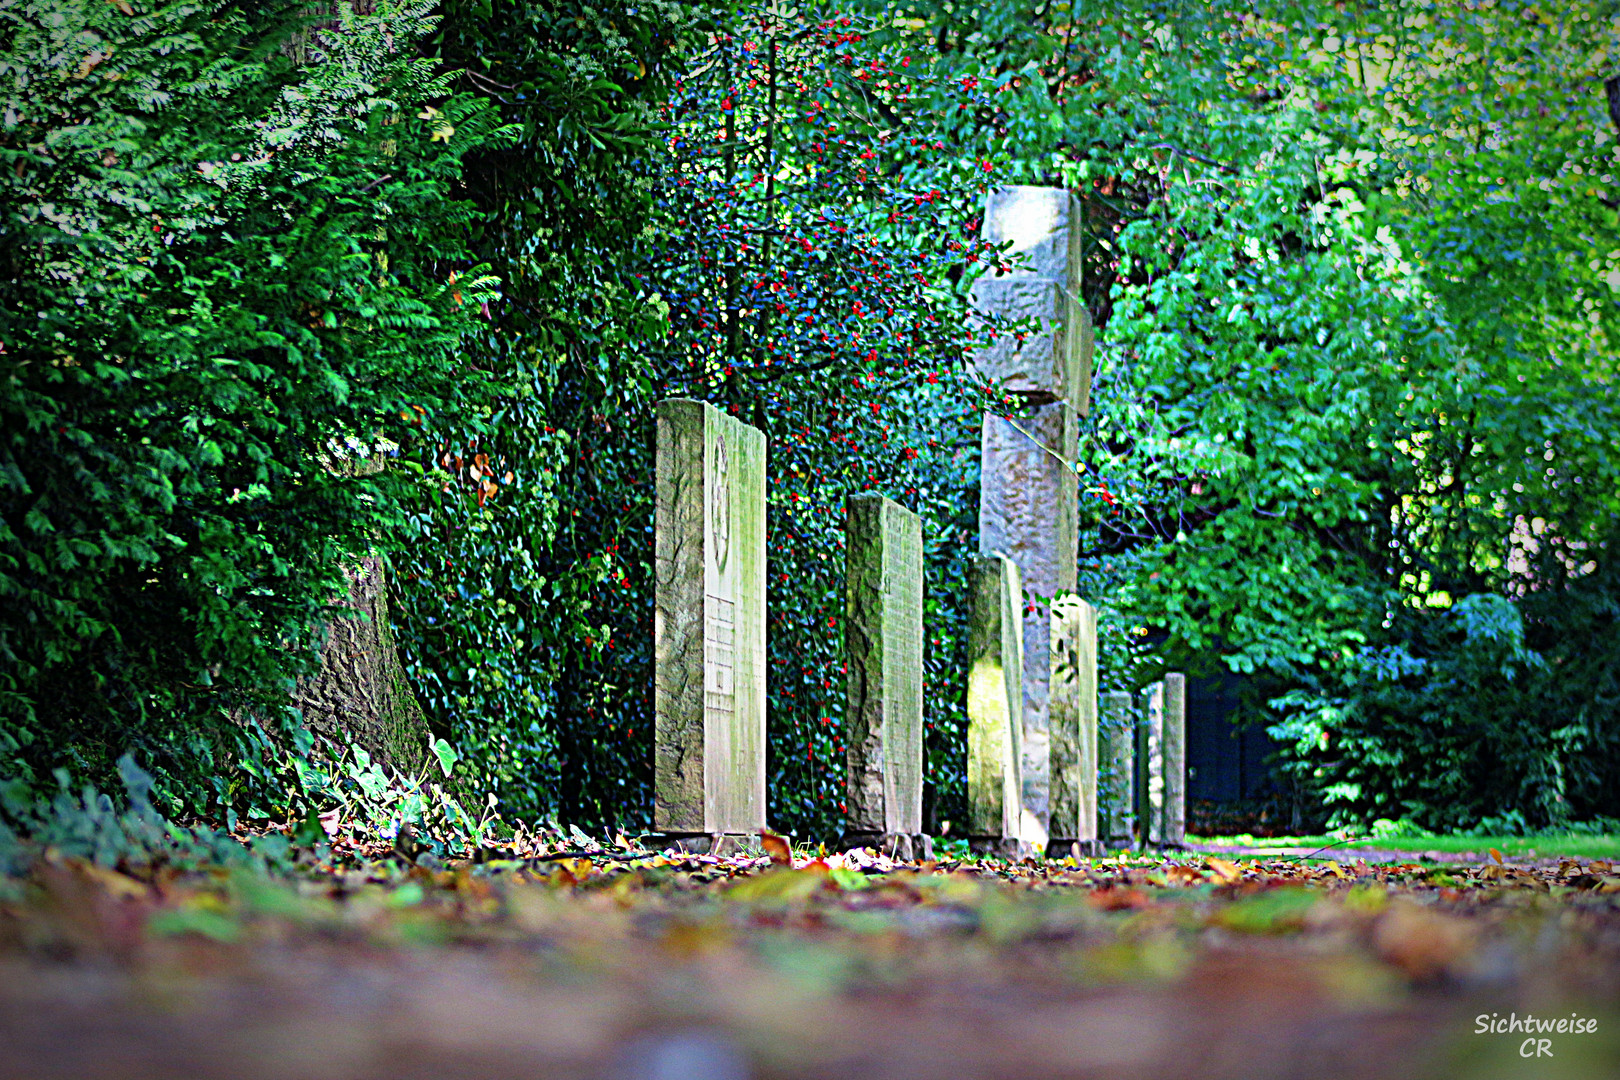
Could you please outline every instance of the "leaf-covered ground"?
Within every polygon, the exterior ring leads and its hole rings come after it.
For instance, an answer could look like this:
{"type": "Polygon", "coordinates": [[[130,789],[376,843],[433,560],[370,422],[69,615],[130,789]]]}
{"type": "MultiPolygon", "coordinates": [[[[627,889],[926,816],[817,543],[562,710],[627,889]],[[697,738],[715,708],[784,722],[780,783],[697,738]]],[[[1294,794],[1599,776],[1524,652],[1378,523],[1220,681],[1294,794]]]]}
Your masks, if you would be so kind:
{"type": "Polygon", "coordinates": [[[0,882],[0,1076],[33,1078],[620,1077],[642,1080],[820,1077],[1276,1077],[1385,1076],[1587,1078],[1620,1075],[1620,870],[1608,863],[1568,859],[1553,865],[1239,861],[1202,853],[1057,862],[951,861],[901,866],[869,853],[813,858],[773,841],[774,857],[666,855],[618,845],[530,845],[522,858],[444,864],[336,844],[276,864],[103,866],[48,851],[25,876],[0,882]],[[1478,1031],[1526,1019],[1593,1022],[1590,1032],[1478,1031]]]}

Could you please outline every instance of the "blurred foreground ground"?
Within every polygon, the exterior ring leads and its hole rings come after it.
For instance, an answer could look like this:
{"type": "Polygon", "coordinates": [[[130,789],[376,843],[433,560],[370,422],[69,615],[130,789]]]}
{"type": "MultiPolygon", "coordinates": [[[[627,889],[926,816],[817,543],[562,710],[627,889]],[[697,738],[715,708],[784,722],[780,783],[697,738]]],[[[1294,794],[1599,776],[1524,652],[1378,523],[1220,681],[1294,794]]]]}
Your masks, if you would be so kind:
{"type": "Polygon", "coordinates": [[[270,872],[245,866],[109,868],[48,856],[26,878],[9,880],[0,905],[0,1078],[149,1078],[598,1077],[634,1080],[739,1080],[743,1078],[1334,1077],[1602,1078],[1620,1074],[1620,871],[1606,862],[1447,864],[1271,861],[1238,864],[1218,855],[1032,863],[892,864],[881,858],[679,858],[612,848],[433,868],[388,858],[270,872]],[[1591,1021],[1590,1033],[1476,1033],[1495,1020],[1591,1021]]]}

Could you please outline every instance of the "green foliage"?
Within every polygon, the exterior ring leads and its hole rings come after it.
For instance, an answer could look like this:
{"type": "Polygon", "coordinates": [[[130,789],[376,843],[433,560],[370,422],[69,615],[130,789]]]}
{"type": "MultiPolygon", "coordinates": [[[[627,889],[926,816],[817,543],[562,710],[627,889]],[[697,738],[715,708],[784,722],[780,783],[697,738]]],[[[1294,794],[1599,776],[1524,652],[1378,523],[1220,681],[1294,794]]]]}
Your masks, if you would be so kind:
{"type": "Polygon", "coordinates": [[[296,789],[302,792],[303,818],[321,822],[315,841],[324,839],[330,821],[330,831],[384,839],[400,838],[401,846],[419,847],[433,854],[469,857],[480,850],[488,839],[511,834],[511,829],[494,816],[495,794],[488,794],[486,807],[476,816],[446,789],[459,755],[445,740],[435,739],[429,748],[431,761],[413,776],[372,760],[365,750],[355,746],[333,762],[289,758],[297,773],[296,789]]]}
{"type": "Polygon", "coordinates": [[[763,429],[770,440],[770,818],[783,828],[822,836],[839,830],[843,498],[879,489],[921,513],[926,536],[929,825],[961,816],[965,559],[976,550],[977,429],[985,409],[1018,418],[1018,403],[974,374],[963,297],[994,257],[974,243],[987,182],[1061,183],[1080,195],[1087,225],[1084,297],[1099,330],[1091,415],[1082,421],[1080,593],[1101,605],[1102,690],[1135,689],[1165,669],[1221,665],[1244,676],[1278,739],[1296,799],[1342,824],[1548,823],[1615,813],[1620,766],[1618,415],[1611,402],[1620,280],[1613,164],[1620,124],[1603,99],[1614,20],[1582,5],[1201,5],[1129,0],[1095,11],[1074,5],[854,0],[843,10],[640,0],[451,0],[440,23],[419,5],[311,25],[295,9],[30,2],[0,12],[0,263],[0,768],[39,790],[59,766],[109,787],[120,754],[140,751],[164,806],[302,813],[317,790],[367,821],[432,789],[349,756],[316,774],[284,711],[289,680],[306,671],[345,564],[372,550],[392,556],[406,669],[440,729],[462,749],[466,784],[498,795],[503,814],[642,826],[651,804],[652,403],[670,395],[704,397],[763,429]]]}
{"type": "Polygon", "coordinates": [[[1304,806],[1453,823],[1516,809],[1533,822],[1613,810],[1616,660],[1600,612],[1610,611],[1619,419],[1602,390],[1614,377],[1619,265],[1599,239],[1616,230],[1612,159],[1620,131],[1605,109],[1599,43],[1614,31],[1597,9],[1508,4],[1481,11],[1415,1],[1371,8],[1299,4],[1190,6],[1146,0],[1094,10],[1059,3],[1032,11],[997,3],[888,5],[897,30],[934,42],[957,77],[983,76],[998,92],[980,103],[935,102],[963,139],[992,138],[1011,151],[1015,178],[1076,189],[1086,211],[1085,299],[1099,327],[1092,418],[1082,429],[1082,593],[1104,603],[1103,684],[1131,687],[1163,670],[1219,663],[1250,678],[1287,748],[1285,772],[1304,806]],[[1394,701],[1386,675],[1405,656],[1420,666],[1395,677],[1407,696],[1394,701]],[[1522,613],[1522,639],[1508,634],[1507,601],[1522,613]]]}
{"type": "Polygon", "coordinates": [[[419,520],[425,542],[412,559],[403,634],[425,693],[499,790],[504,813],[643,827],[651,810],[652,404],[663,396],[699,396],[740,414],[771,438],[771,820],[785,828],[834,833],[841,827],[842,507],[844,494],[876,486],[924,512],[929,560],[929,752],[948,801],[961,798],[962,558],[974,550],[976,410],[963,404],[959,359],[963,317],[951,285],[974,244],[965,226],[983,195],[978,161],[917,186],[916,161],[936,151],[931,118],[915,107],[928,64],[860,44],[871,24],[756,8],[698,23],[698,9],[544,4],[512,8],[527,37],[463,21],[444,40],[489,62],[469,65],[471,84],[491,91],[525,133],[518,149],[468,169],[495,222],[482,241],[507,283],[478,363],[520,372],[524,393],[503,404],[495,438],[438,448],[440,499],[419,520]],[[838,112],[839,131],[825,132],[827,112],[838,112]]]}
{"type": "MultiPolygon", "coordinates": [[[[700,9],[668,1],[616,2],[451,0],[437,41],[445,60],[462,68],[461,86],[488,97],[518,135],[511,144],[484,148],[465,157],[464,189],[479,211],[469,230],[473,249],[502,277],[501,295],[487,306],[490,323],[463,342],[462,363],[500,378],[507,389],[487,412],[411,451],[424,473],[399,565],[399,638],[408,672],[430,713],[464,751],[473,786],[498,793],[504,814],[531,819],[578,807],[581,784],[609,801],[639,808],[647,801],[618,786],[647,769],[621,741],[558,710],[578,670],[607,649],[610,635],[598,605],[617,564],[606,533],[581,514],[576,475],[588,451],[583,432],[600,431],[624,406],[624,394],[644,381],[634,342],[662,332],[658,308],[636,298],[627,263],[651,207],[649,162],[661,157],[651,101],[661,95],[672,50],[689,36],[700,9]]],[[[620,815],[599,810],[583,820],[613,820],[620,815]]]]}
{"type": "Polygon", "coordinates": [[[425,7],[387,7],[306,32],[295,7],[179,4],[155,8],[33,0],[0,13],[0,78],[7,106],[0,130],[0,430],[0,749],[6,771],[38,784],[58,765],[105,784],[118,757],[132,747],[152,764],[162,801],[195,809],[227,793],[236,745],[252,738],[226,717],[256,713],[277,728],[291,677],[306,670],[345,561],[395,541],[410,481],[405,470],[369,467],[395,445],[450,418],[477,426],[490,380],[460,364],[458,350],[492,284],[464,255],[470,208],[452,197],[464,152],[505,139],[494,113],[410,50],[433,23],[425,7]],[[296,34],[305,65],[289,59],[296,34]]]}
{"type": "Polygon", "coordinates": [[[28,784],[16,778],[0,783],[0,878],[21,875],[31,866],[40,852],[50,850],[56,858],[76,856],[106,868],[122,862],[149,864],[160,860],[184,867],[206,862],[245,861],[249,853],[231,837],[204,826],[184,827],[167,820],[152,804],[153,778],[125,754],[115,765],[124,796],[119,800],[84,784],[76,794],[66,770],[57,770],[57,793],[49,800],[40,797],[28,784]]]}

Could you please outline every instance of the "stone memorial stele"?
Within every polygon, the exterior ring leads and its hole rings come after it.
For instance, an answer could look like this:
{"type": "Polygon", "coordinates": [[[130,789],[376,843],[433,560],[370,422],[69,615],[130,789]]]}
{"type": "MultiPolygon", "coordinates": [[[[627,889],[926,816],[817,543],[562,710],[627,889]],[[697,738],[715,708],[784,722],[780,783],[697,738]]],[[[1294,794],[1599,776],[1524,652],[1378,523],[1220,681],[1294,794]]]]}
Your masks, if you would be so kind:
{"type": "MultiPolygon", "coordinates": [[[[1011,242],[1010,257],[1027,257],[1027,263],[1011,273],[981,277],[972,288],[971,301],[977,315],[1037,319],[1036,330],[1022,341],[1004,332],[979,350],[974,361],[980,375],[1023,399],[1017,427],[1002,417],[986,414],[981,433],[980,551],[1005,553],[1019,566],[1027,602],[1023,617],[1024,664],[1021,754],[1021,836],[1042,847],[1050,837],[1051,787],[1049,702],[1051,603],[1057,594],[1075,589],[1078,529],[1078,477],[1067,463],[1077,460],[1079,419],[1089,412],[1091,327],[1081,296],[1082,217],[1079,202],[1064,188],[1004,185],[990,191],[981,236],[994,243],[1011,242]]],[[[976,324],[981,334],[989,329],[981,319],[976,324]]]]}
{"type": "Polygon", "coordinates": [[[922,831],[923,725],[923,559],[921,522],[917,515],[875,492],[849,498],[846,515],[846,699],[843,729],[847,750],[846,830],[841,844],[846,847],[871,846],[896,858],[932,858],[931,840],[922,831]]]}
{"type": "Polygon", "coordinates": [[[1081,854],[1098,853],[1097,665],[1096,612],[1092,605],[1073,595],[1062,595],[1053,601],[1051,616],[1049,698],[1051,793],[1048,856],[1063,857],[1078,849],[1081,854]]]}
{"type": "Polygon", "coordinates": [[[1141,692],[1138,717],[1136,770],[1137,776],[1137,820],[1138,834],[1144,846],[1158,846],[1163,844],[1164,808],[1164,767],[1163,744],[1164,686],[1163,681],[1153,683],[1141,692]]]}
{"type": "Polygon", "coordinates": [[[1021,584],[1017,564],[998,553],[972,559],[969,568],[970,620],[968,647],[968,837],[974,851],[1015,855],[1025,850],[1020,841],[1020,754],[1022,686],[1021,584]]]}
{"type": "Polygon", "coordinates": [[[1099,741],[1101,745],[1101,762],[1098,779],[1099,793],[1099,832],[1105,848],[1116,850],[1133,847],[1135,843],[1134,807],[1135,803],[1136,712],[1132,695],[1127,692],[1110,692],[1101,698],[1099,722],[1099,741]]]}
{"type": "Polygon", "coordinates": [[[763,433],[706,403],[688,399],[666,399],[656,406],[655,637],[655,704],[654,827],[673,840],[695,847],[720,846],[765,828],[765,442],[763,433]]]}
{"type": "Polygon", "coordinates": [[[1164,844],[1181,845],[1185,842],[1186,822],[1186,772],[1185,751],[1186,679],[1182,673],[1168,673],[1164,679],[1163,752],[1164,774],[1164,844]]]}

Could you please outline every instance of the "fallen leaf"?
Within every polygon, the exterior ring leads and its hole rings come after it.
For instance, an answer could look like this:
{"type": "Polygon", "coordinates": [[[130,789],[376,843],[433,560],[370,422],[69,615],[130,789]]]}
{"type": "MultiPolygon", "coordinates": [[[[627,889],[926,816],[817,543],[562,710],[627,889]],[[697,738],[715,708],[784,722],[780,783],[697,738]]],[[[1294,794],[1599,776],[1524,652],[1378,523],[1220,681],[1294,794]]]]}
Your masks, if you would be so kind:
{"type": "Polygon", "coordinates": [[[1241,870],[1236,864],[1210,855],[1205,861],[1207,867],[1215,873],[1219,881],[1223,884],[1229,884],[1241,879],[1241,870]]]}
{"type": "Polygon", "coordinates": [[[792,866],[791,848],[786,840],[780,836],[762,829],[760,834],[762,845],[769,857],[772,864],[779,866],[792,866]]]}
{"type": "Polygon", "coordinates": [[[1381,957],[1415,979],[1431,978],[1456,966],[1471,955],[1475,939],[1475,928],[1463,918],[1428,910],[1406,900],[1393,904],[1380,919],[1373,934],[1373,945],[1381,957]]]}
{"type": "Polygon", "coordinates": [[[1202,875],[1192,867],[1179,864],[1172,864],[1166,871],[1166,877],[1174,884],[1180,886],[1196,885],[1202,882],[1202,875]]]}
{"type": "Polygon", "coordinates": [[[101,886],[104,890],[117,900],[142,900],[148,897],[150,890],[147,885],[117,871],[101,867],[92,863],[75,861],[75,868],[86,878],[101,886]]]}
{"type": "Polygon", "coordinates": [[[193,934],[226,943],[235,941],[241,934],[240,926],[224,914],[204,907],[192,906],[156,912],[147,923],[148,933],[161,937],[193,934]]]}
{"type": "Polygon", "coordinates": [[[729,899],[746,902],[759,901],[791,902],[804,900],[822,888],[824,879],[820,874],[783,868],[774,868],[769,871],[744,878],[727,890],[726,894],[729,899]]]}
{"type": "Polygon", "coordinates": [[[1087,902],[1092,906],[1105,911],[1132,910],[1153,905],[1153,899],[1144,890],[1132,887],[1114,887],[1110,886],[1095,890],[1086,896],[1087,902]]]}
{"type": "Polygon", "coordinates": [[[857,891],[868,887],[870,880],[866,874],[854,867],[833,867],[827,875],[831,882],[840,888],[849,891],[857,891]]]}
{"type": "Polygon", "coordinates": [[[1305,913],[1318,902],[1323,893],[1296,885],[1268,889],[1237,901],[1215,913],[1214,920],[1220,926],[1240,932],[1265,934],[1295,931],[1303,927],[1305,913]]]}

